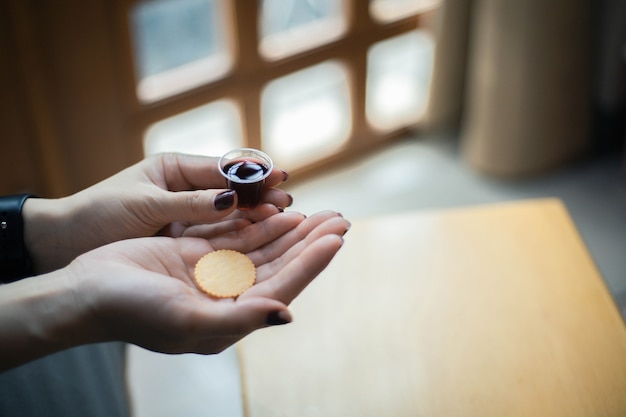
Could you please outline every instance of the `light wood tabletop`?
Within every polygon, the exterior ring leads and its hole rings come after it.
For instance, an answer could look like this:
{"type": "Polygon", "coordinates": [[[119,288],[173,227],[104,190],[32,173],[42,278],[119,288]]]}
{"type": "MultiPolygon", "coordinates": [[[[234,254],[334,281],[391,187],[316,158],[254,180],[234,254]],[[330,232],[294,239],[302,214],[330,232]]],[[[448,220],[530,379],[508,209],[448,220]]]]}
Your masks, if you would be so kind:
{"type": "Polygon", "coordinates": [[[560,200],[546,199],[437,211],[400,214],[355,221],[345,240],[344,246],[330,266],[292,303],[293,324],[257,331],[238,344],[246,417],[287,417],[520,416],[626,416],[626,328],[622,317],[569,215],[560,200]]]}

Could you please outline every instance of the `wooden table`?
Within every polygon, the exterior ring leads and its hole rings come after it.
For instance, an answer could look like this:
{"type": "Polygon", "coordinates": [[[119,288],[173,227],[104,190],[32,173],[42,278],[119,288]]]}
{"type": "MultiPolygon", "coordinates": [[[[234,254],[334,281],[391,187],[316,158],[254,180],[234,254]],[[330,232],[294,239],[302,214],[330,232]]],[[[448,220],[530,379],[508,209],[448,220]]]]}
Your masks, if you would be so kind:
{"type": "Polygon", "coordinates": [[[489,206],[397,215],[354,222],[341,251],[331,265],[292,305],[295,321],[290,325],[254,332],[239,345],[246,417],[287,417],[520,416],[626,416],[626,326],[564,206],[558,200],[537,200],[489,206]]]}

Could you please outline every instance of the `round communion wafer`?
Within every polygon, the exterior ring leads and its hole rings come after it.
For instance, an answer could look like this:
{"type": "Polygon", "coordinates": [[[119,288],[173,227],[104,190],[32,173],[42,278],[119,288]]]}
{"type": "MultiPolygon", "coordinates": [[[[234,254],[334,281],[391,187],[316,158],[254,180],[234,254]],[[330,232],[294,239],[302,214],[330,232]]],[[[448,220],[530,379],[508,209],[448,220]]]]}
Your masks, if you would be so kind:
{"type": "Polygon", "coordinates": [[[252,286],[256,279],[256,269],[250,258],[239,252],[232,250],[218,250],[205,255],[196,263],[194,276],[196,283],[201,290],[210,295],[220,298],[227,298],[236,297],[252,286]]]}

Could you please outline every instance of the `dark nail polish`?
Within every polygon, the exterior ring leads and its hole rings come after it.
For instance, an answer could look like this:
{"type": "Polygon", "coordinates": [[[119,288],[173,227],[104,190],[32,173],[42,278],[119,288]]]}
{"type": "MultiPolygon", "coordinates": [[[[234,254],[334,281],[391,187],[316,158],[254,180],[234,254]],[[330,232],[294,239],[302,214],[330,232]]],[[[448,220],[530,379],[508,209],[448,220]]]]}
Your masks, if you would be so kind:
{"type": "Polygon", "coordinates": [[[274,311],[269,313],[266,319],[266,323],[270,326],[289,324],[292,320],[291,315],[286,311],[280,310],[282,311],[274,311]]]}
{"type": "Polygon", "coordinates": [[[288,205],[287,203],[286,207],[290,207],[293,203],[294,200],[292,195],[291,194],[287,194],[287,196],[289,200],[288,205]]]}
{"type": "Polygon", "coordinates": [[[347,227],[342,236],[346,236],[344,235],[350,230],[351,226],[350,222],[347,227]]]}
{"type": "Polygon", "coordinates": [[[289,175],[287,171],[281,170],[281,171],[283,175],[283,182],[285,182],[289,179],[289,175]]]}
{"type": "Polygon", "coordinates": [[[225,210],[233,206],[235,197],[235,190],[228,190],[217,195],[214,201],[214,205],[217,210],[225,210]]]}

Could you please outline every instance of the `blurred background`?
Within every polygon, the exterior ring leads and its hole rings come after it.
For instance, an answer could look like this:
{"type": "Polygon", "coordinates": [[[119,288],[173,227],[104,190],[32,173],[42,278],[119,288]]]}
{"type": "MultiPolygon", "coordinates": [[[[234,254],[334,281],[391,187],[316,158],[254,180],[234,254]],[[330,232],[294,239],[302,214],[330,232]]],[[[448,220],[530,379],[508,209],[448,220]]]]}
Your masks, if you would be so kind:
{"type": "MultiPolygon", "coordinates": [[[[0,156],[1,194],[29,191],[49,198],[76,192],[153,153],[169,151],[214,155],[245,145],[265,150],[291,177],[285,188],[295,196],[294,209],[308,213],[331,207],[352,219],[410,210],[430,210],[526,198],[555,197],[563,199],[620,309],[626,316],[626,179],[624,171],[626,132],[626,1],[616,0],[154,0],[8,0],[0,3],[0,120],[3,131],[0,156]]],[[[169,416],[184,406],[189,416],[209,398],[218,415],[241,415],[236,354],[231,350],[215,357],[167,357],[132,349],[129,372],[137,415],[169,416]]]]}

